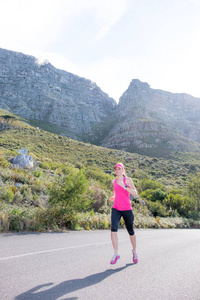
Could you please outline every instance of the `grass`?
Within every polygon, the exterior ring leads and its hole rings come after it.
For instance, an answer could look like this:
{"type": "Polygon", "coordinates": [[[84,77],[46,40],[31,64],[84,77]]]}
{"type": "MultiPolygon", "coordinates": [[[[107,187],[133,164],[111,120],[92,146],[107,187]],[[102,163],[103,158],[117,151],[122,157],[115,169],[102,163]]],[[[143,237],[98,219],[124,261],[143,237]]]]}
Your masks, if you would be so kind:
{"type": "Polygon", "coordinates": [[[20,148],[27,148],[28,152],[33,155],[34,160],[66,164],[71,164],[75,166],[78,164],[85,166],[95,166],[107,172],[107,171],[113,173],[113,166],[120,160],[126,167],[128,175],[137,177],[140,172],[145,172],[145,175],[151,178],[159,181],[165,184],[175,186],[177,181],[179,186],[185,186],[185,181],[182,177],[187,177],[192,173],[196,173],[200,171],[200,163],[199,159],[194,157],[192,153],[187,153],[179,155],[177,154],[178,158],[167,159],[161,158],[156,159],[143,155],[116,150],[108,149],[103,147],[95,146],[89,143],[84,143],[62,136],[29,126],[24,123],[20,122],[17,120],[12,129],[1,132],[1,151],[6,154],[7,159],[12,159],[20,148]]]}
{"type": "MultiPolygon", "coordinates": [[[[9,124],[11,128],[0,132],[1,139],[0,156],[0,189],[9,189],[10,194],[4,194],[9,200],[15,195],[15,204],[8,204],[0,214],[0,230],[54,230],[61,228],[56,220],[52,221],[52,217],[51,212],[47,210],[48,194],[48,188],[55,181],[50,169],[56,177],[63,174],[63,168],[68,166],[78,168],[85,167],[91,190],[97,191],[104,195],[101,191],[105,191],[104,196],[106,205],[101,212],[87,212],[79,213],[73,220],[71,224],[71,229],[85,229],[110,228],[110,220],[109,213],[111,207],[108,200],[112,191],[110,183],[114,175],[113,166],[118,162],[122,162],[126,167],[127,175],[132,177],[140,193],[139,181],[145,178],[155,180],[165,185],[166,189],[176,188],[183,189],[186,185],[188,177],[192,174],[194,175],[200,172],[200,157],[194,153],[175,153],[168,158],[154,157],[110,149],[74,140],[64,136],[38,128],[39,123],[30,126],[28,121],[4,110],[0,109],[0,118],[1,122],[6,122],[3,117],[7,114],[16,118],[9,124]],[[35,161],[40,161],[40,167],[36,167],[32,170],[25,170],[9,169],[10,161],[17,155],[17,151],[22,148],[26,148],[35,161]],[[18,188],[14,185],[19,182],[22,182],[24,187],[18,188]],[[24,203],[20,202],[23,194],[24,203]]],[[[182,218],[168,218],[154,217],[147,211],[141,211],[140,207],[135,206],[136,216],[135,223],[136,227],[170,228],[179,227],[199,227],[199,222],[182,218]]],[[[47,123],[47,130],[51,129],[47,123]]]]}

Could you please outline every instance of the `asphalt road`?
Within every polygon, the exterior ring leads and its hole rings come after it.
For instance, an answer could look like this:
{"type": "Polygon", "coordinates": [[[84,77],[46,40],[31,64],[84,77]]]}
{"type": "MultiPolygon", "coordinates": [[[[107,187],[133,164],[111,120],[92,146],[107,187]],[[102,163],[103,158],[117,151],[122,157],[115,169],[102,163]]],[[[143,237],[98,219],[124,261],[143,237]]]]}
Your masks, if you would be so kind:
{"type": "Polygon", "coordinates": [[[187,299],[200,300],[200,229],[173,229],[169,230],[139,229],[136,231],[139,262],[135,266],[132,262],[131,245],[126,230],[119,230],[119,248],[121,257],[117,264],[113,266],[109,263],[113,253],[110,237],[110,231],[91,231],[56,233],[34,233],[0,234],[0,300],[9,300],[14,299],[18,300],[39,299],[46,300],[63,299],[83,299],[124,300],[128,299],[145,300],[182,300],[187,299]]]}

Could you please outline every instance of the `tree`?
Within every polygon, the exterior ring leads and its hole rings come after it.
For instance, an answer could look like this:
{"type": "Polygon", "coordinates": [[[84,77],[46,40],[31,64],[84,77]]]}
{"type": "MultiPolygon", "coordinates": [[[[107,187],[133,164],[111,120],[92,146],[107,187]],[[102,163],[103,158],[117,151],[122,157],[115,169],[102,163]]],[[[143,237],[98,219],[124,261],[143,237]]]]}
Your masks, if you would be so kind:
{"type": "Polygon", "coordinates": [[[163,203],[168,209],[168,210],[172,209],[173,211],[177,211],[180,215],[185,216],[187,216],[189,212],[193,211],[195,209],[194,202],[190,197],[179,195],[181,194],[177,194],[169,193],[165,199],[164,199],[163,203]]]}
{"type": "Polygon", "coordinates": [[[149,189],[156,190],[156,189],[160,189],[161,191],[165,191],[166,189],[166,188],[162,183],[149,179],[146,178],[142,180],[141,183],[141,187],[142,191],[149,189]]]}
{"type": "Polygon", "coordinates": [[[143,198],[147,199],[151,201],[156,201],[158,200],[162,202],[165,198],[167,195],[167,193],[162,191],[159,187],[158,189],[155,190],[151,189],[147,189],[140,194],[141,198],[143,198]]]}
{"type": "Polygon", "coordinates": [[[50,189],[49,203],[53,206],[59,205],[63,210],[69,214],[73,214],[81,211],[86,210],[90,207],[91,201],[87,199],[84,195],[86,193],[89,183],[86,177],[84,169],[79,170],[74,168],[69,168],[66,175],[61,178],[58,178],[50,189]]]}
{"type": "Polygon", "coordinates": [[[6,130],[11,128],[11,126],[14,120],[16,120],[16,117],[8,115],[3,115],[5,116],[0,116],[0,131],[6,130]]]}
{"type": "Polygon", "coordinates": [[[195,209],[198,211],[200,211],[200,173],[199,173],[195,176],[190,176],[189,181],[187,185],[187,189],[189,197],[191,197],[193,200],[195,205],[195,209]]]}
{"type": "Polygon", "coordinates": [[[148,207],[151,212],[155,217],[157,216],[166,217],[167,215],[166,207],[162,205],[159,201],[153,202],[149,201],[148,203],[148,207]]]}

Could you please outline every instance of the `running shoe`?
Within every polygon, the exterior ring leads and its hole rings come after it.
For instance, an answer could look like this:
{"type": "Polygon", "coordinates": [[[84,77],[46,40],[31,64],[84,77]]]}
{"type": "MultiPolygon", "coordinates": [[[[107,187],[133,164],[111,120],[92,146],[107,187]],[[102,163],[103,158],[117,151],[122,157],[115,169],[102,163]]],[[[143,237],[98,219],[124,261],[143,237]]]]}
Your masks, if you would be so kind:
{"type": "Polygon", "coordinates": [[[136,264],[138,263],[138,257],[136,253],[132,250],[133,258],[133,263],[136,264]]]}
{"type": "Polygon", "coordinates": [[[114,254],[110,262],[110,264],[116,264],[118,259],[120,258],[120,255],[118,254],[114,254]]]}

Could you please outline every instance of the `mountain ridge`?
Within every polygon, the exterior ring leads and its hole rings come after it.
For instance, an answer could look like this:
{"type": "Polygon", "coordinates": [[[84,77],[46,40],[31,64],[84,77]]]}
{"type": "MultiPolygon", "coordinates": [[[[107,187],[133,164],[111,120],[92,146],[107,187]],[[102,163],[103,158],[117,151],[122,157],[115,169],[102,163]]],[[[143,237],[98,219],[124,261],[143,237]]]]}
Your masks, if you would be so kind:
{"type": "Polygon", "coordinates": [[[107,147],[112,148],[122,148],[127,151],[136,152],[149,155],[164,156],[172,150],[177,151],[199,151],[200,133],[200,99],[186,94],[173,93],[155,89],[151,89],[148,83],[143,83],[136,79],[133,79],[128,88],[120,98],[118,106],[118,117],[119,121],[112,129],[102,144],[107,147]]]}
{"type": "Polygon", "coordinates": [[[27,119],[34,125],[84,142],[88,142],[108,148],[118,149],[153,156],[169,156],[172,151],[186,151],[200,152],[200,99],[185,93],[173,93],[151,88],[149,84],[133,78],[128,88],[121,96],[118,104],[98,87],[96,83],[63,70],[59,70],[46,61],[39,65],[35,57],[12,51],[0,49],[0,107],[27,119]]]}
{"type": "Polygon", "coordinates": [[[100,123],[109,116],[116,106],[116,102],[105,93],[93,82],[88,79],[83,78],[63,70],[59,70],[46,61],[44,64],[38,64],[37,60],[35,57],[22,54],[17,52],[0,49],[0,90],[1,98],[0,102],[1,108],[8,110],[28,119],[42,121],[52,124],[64,129],[65,134],[76,139],[85,134],[92,135],[93,131],[92,127],[94,123],[100,123]]]}

